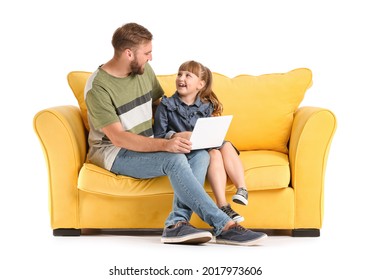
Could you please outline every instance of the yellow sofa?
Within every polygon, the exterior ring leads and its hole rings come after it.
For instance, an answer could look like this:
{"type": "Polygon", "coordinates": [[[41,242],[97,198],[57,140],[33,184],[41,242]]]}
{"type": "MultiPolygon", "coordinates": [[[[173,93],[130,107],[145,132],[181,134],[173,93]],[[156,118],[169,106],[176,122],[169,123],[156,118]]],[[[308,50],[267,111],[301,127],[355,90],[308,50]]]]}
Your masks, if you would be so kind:
{"type": "MultiPolygon", "coordinates": [[[[227,138],[241,151],[240,157],[245,168],[245,177],[249,192],[249,206],[243,206],[232,203],[233,208],[246,218],[242,225],[252,229],[281,230],[289,231],[294,236],[319,236],[324,214],[324,179],[328,155],[332,139],[336,129],[336,118],[330,110],[317,107],[299,107],[307,90],[312,84],[312,71],[306,68],[300,68],[284,73],[274,73],[256,76],[242,75],[232,78],[213,72],[214,89],[224,106],[224,115],[230,114],[234,116],[227,138]]],[[[68,74],[68,82],[77,99],[79,106],[69,105],[48,108],[37,113],[34,118],[34,129],[40,141],[45,158],[48,172],[50,222],[54,235],[79,235],[90,229],[107,230],[133,230],[160,231],[171,208],[173,191],[167,177],[144,180],[115,175],[86,161],[88,124],[83,94],[85,83],[91,72],[74,71],[68,74]]],[[[171,75],[157,75],[167,95],[172,95],[175,90],[175,74],[171,75]]],[[[191,222],[195,227],[211,228],[194,213],[191,222]]],[[[236,189],[228,181],[227,190],[227,198],[229,202],[236,189]]],[[[210,185],[206,181],[205,190],[213,197],[210,185]]]]}

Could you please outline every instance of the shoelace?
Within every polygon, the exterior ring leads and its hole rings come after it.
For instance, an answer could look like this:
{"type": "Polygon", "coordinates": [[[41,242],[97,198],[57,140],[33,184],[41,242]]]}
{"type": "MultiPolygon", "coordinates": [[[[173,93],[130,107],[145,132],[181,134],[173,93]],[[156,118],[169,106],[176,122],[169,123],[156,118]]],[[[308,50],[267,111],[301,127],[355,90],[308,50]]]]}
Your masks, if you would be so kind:
{"type": "Polygon", "coordinates": [[[232,229],[233,228],[237,230],[238,231],[248,231],[248,230],[237,223],[236,222],[234,226],[233,224],[229,229],[232,229]]]}
{"type": "Polygon", "coordinates": [[[185,221],[178,221],[174,226],[173,228],[179,227],[183,225],[187,225],[193,227],[189,222],[185,221]]]}
{"type": "Polygon", "coordinates": [[[228,215],[230,215],[235,214],[233,210],[230,208],[232,207],[224,206],[223,205],[222,210],[228,215]]]}
{"type": "Polygon", "coordinates": [[[244,196],[248,195],[247,194],[247,190],[243,188],[239,189],[238,188],[237,194],[244,196]]]}

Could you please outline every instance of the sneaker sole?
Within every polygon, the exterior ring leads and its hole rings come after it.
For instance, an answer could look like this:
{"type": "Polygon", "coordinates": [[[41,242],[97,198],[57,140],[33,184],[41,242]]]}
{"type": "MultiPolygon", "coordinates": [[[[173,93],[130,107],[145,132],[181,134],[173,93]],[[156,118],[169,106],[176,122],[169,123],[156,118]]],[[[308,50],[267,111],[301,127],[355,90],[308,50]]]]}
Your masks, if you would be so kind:
{"type": "Polygon", "coordinates": [[[248,204],[248,200],[247,200],[240,196],[235,196],[235,194],[232,198],[233,202],[238,203],[236,204],[246,205],[248,204]]]}
{"type": "Polygon", "coordinates": [[[201,233],[196,233],[180,237],[161,237],[161,242],[167,244],[200,244],[209,242],[212,238],[212,234],[209,232],[199,232],[201,233]]]}
{"type": "Polygon", "coordinates": [[[258,243],[267,238],[268,237],[266,234],[262,235],[262,236],[255,239],[243,242],[234,241],[221,239],[216,238],[215,241],[218,244],[235,245],[249,246],[258,245],[258,243]]]}
{"type": "Polygon", "coordinates": [[[233,218],[233,222],[234,221],[238,223],[243,222],[244,221],[244,217],[240,216],[233,218]]]}

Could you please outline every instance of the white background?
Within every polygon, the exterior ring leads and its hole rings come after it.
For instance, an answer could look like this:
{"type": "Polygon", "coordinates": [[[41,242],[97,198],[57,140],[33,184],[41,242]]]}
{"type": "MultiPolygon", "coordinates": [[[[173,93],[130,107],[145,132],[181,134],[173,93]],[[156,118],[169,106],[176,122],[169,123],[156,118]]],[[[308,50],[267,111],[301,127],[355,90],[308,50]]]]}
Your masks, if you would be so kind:
{"type": "MultiPolygon", "coordinates": [[[[371,10],[366,1],[276,1],[272,0],[252,1],[202,1],[198,0],[178,1],[156,1],[152,0],[132,1],[70,1],[14,0],[0,3],[1,119],[1,176],[0,231],[1,279],[34,279],[43,277],[58,279],[159,279],[155,277],[109,276],[107,270],[115,265],[136,267],[163,266],[199,268],[204,265],[262,266],[264,274],[254,279],[307,279],[343,276],[364,279],[371,274],[367,259],[371,248],[369,236],[370,224],[370,131],[370,81],[371,45],[370,40],[371,10]],[[108,236],[69,238],[53,238],[49,224],[46,168],[41,148],[32,127],[32,119],[35,113],[44,108],[64,104],[77,104],[66,80],[67,73],[74,70],[93,71],[101,64],[110,59],[113,53],[110,42],[113,31],[122,24],[133,20],[147,27],[154,35],[152,65],[157,74],[174,74],[182,62],[189,59],[199,60],[213,71],[232,77],[239,74],[257,75],[275,72],[286,72],[295,68],[306,67],[313,71],[313,84],[302,104],[328,108],[337,115],[338,125],[329,156],[325,188],[325,216],[320,238],[271,237],[263,246],[251,248],[215,245],[199,246],[173,246],[160,244],[159,237],[108,236]]],[[[232,279],[247,279],[240,275],[232,279]]]]}

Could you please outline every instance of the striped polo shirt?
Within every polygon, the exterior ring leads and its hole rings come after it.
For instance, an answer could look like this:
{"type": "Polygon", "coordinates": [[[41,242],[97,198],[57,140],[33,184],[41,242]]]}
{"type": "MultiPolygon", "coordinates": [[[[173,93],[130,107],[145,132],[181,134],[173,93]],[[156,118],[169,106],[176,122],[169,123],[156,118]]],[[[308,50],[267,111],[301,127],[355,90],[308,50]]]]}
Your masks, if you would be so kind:
{"type": "Polygon", "coordinates": [[[121,148],[113,145],[106,135],[102,132],[101,128],[116,122],[120,122],[125,130],[137,134],[149,137],[153,137],[152,122],[152,102],[158,99],[163,95],[163,91],[151,66],[147,62],[143,75],[132,75],[123,78],[119,78],[112,76],[99,67],[88,79],[85,89],[85,100],[88,110],[88,119],[90,128],[88,141],[89,141],[88,161],[106,169],[110,170],[117,154],[121,148]]]}

